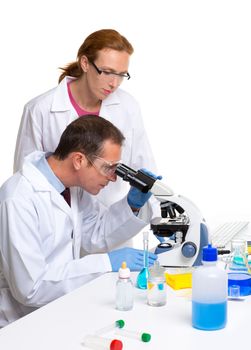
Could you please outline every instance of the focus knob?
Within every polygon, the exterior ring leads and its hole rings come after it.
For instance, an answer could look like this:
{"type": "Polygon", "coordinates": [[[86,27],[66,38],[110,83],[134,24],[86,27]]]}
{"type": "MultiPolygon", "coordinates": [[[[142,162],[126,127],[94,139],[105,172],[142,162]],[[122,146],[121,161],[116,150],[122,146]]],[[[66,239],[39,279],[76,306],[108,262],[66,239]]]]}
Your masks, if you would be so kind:
{"type": "Polygon", "coordinates": [[[186,242],[182,247],[182,253],[184,257],[189,258],[194,257],[197,251],[197,249],[196,245],[192,242],[186,242]]]}

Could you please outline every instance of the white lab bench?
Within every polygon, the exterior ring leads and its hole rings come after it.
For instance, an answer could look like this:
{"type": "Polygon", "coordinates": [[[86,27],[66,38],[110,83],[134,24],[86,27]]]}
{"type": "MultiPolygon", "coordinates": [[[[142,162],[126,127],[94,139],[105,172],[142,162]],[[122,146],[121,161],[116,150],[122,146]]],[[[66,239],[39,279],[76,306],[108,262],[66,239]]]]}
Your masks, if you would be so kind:
{"type": "MultiPolygon", "coordinates": [[[[117,320],[122,319],[126,322],[124,329],[151,333],[152,339],[148,344],[137,340],[114,335],[111,331],[106,337],[120,339],[123,343],[123,349],[128,350],[152,349],[157,350],[172,349],[201,350],[222,349],[235,350],[244,345],[248,346],[249,342],[248,332],[251,313],[251,296],[246,297],[244,301],[228,301],[228,322],[226,328],[218,331],[202,331],[195,329],[191,326],[191,302],[189,296],[191,289],[175,291],[167,287],[167,305],[160,307],[151,307],[146,304],[146,291],[135,288],[135,301],[134,308],[130,311],[119,311],[114,308],[115,294],[115,285],[118,273],[107,273],[84,285],[80,288],[56,300],[0,330],[0,348],[4,350],[24,349],[29,350],[53,350],[57,349],[64,350],[81,350],[88,349],[80,344],[85,335],[93,333],[99,329],[112,324],[117,320]]],[[[137,273],[132,273],[132,279],[136,280],[137,273]]]]}

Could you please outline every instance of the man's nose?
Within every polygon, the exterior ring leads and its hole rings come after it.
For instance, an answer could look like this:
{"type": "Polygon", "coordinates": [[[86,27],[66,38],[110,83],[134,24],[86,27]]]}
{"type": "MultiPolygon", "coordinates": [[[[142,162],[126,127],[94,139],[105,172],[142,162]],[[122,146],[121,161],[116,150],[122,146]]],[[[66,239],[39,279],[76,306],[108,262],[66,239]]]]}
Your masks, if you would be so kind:
{"type": "Polygon", "coordinates": [[[108,176],[109,181],[114,182],[117,180],[117,175],[114,171],[114,173],[108,176]]]}

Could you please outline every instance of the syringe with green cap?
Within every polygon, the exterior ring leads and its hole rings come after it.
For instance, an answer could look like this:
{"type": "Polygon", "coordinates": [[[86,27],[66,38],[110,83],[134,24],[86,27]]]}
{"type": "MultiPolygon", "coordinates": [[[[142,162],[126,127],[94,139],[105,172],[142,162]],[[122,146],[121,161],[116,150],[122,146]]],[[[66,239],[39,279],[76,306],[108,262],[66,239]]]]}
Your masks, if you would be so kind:
{"type": "Polygon", "coordinates": [[[117,328],[115,331],[115,334],[131,338],[141,340],[139,341],[148,342],[151,340],[151,335],[148,333],[134,331],[122,329],[117,328]]]}
{"type": "Polygon", "coordinates": [[[107,326],[100,329],[95,332],[96,335],[101,335],[105,333],[107,333],[116,329],[120,329],[124,327],[125,323],[124,320],[121,319],[116,321],[112,324],[107,326]]]}

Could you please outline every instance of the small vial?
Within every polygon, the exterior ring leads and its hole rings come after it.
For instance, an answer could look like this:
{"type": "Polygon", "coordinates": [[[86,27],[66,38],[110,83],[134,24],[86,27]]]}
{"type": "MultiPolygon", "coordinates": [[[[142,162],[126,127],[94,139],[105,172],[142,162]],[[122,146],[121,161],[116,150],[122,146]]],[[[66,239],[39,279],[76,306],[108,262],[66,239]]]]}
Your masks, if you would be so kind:
{"type": "Polygon", "coordinates": [[[101,335],[105,333],[109,332],[116,329],[117,328],[123,328],[125,324],[124,320],[118,320],[116,321],[112,324],[100,329],[95,332],[96,335],[101,335]]]}
{"type": "Polygon", "coordinates": [[[116,287],[116,309],[120,310],[121,311],[127,311],[132,309],[133,308],[134,296],[133,284],[131,279],[130,276],[130,269],[126,267],[126,262],[122,262],[121,268],[119,270],[119,279],[117,280],[116,287]]]}
{"type": "Polygon", "coordinates": [[[166,269],[160,266],[158,261],[155,261],[153,267],[149,269],[149,275],[147,289],[147,301],[148,305],[153,306],[162,306],[166,304],[166,281],[164,273],[166,269]]]}
{"type": "Polygon", "coordinates": [[[131,338],[136,339],[143,342],[149,342],[151,339],[151,335],[148,333],[134,331],[121,329],[116,329],[115,334],[131,338]]]}
{"type": "Polygon", "coordinates": [[[238,285],[233,285],[229,287],[229,294],[228,292],[230,299],[239,299],[240,297],[240,286],[238,285]]]}
{"type": "Polygon", "coordinates": [[[82,343],[83,343],[83,345],[91,349],[96,350],[119,350],[123,349],[123,344],[120,340],[116,339],[110,339],[95,335],[86,335],[82,343]]]}

